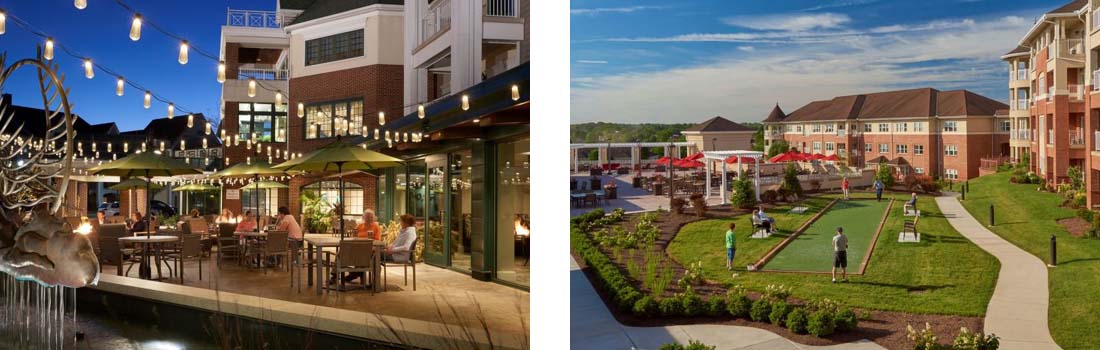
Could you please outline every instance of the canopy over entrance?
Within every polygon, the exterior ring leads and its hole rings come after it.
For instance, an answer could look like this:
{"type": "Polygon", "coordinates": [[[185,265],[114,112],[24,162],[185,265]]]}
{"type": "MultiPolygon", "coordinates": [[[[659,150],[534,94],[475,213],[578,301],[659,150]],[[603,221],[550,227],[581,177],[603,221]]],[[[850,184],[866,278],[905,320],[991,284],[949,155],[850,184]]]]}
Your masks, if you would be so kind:
{"type": "MultiPolygon", "coordinates": [[[[760,163],[764,156],[764,153],[759,151],[731,150],[726,151],[706,151],[702,152],[703,156],[701,160],[708,164],[716,161],[722,170],[722,184],[720,192],[722,203],[728,202],[728,195],[726,190],[728,178],[725,163],[732,158],[741,161],[737,164],[740,170],[741,164],[750,163],[760,163]]],[[[754,188],[756,200],[760,202],[759,166],[755,166],[753,176],[754,188]]],[[[706,198],[709,198],[711,194],[711,167],[706,166],[706,198]]]]}

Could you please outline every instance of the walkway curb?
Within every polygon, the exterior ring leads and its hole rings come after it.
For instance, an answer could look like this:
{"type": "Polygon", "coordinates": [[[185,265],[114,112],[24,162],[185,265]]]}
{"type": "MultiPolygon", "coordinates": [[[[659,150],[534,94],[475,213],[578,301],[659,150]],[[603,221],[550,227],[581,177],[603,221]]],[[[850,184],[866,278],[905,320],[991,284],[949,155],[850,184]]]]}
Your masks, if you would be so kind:
{"type": "Polygon", "coordinates": [[[1023,350],[1060,349],[1051,337],[1048,325],[1049,289],[1047,265],[1041,260],[990,231],[967,212],[957,198],[957,193],[945,192],[943,196],[935,197],[941,211],[950,224],[965,237],[997,258],[1001,265],[995,289],[988,306],[984,323],[984,331],[988,334],[995,334],[1001,338],[1001,350],[1023,350]]]}

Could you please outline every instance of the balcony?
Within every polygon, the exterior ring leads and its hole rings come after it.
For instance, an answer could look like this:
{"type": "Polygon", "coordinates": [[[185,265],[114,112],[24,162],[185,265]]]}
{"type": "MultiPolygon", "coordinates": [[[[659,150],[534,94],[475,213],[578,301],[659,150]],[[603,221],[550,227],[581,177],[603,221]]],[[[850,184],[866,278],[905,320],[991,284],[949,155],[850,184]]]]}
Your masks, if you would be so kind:
{"type": "Polygon", "coordinates": [[[771,129],[766,131],[764,135],[766,139],[778,139],[782,138],[783,134],[784,133],[780,130],[776,129],[771,129]]]}
{"type": "Polygon", "coordinates": [[[273,28],[277,29],[282,27],[285,23],[291,22],[292,18],[286,18],[280,17],[276,11],[261,11],[241,10],[227,9],[227,16],[226,25],[234,27],[267,28],[273,28]]]}
{"type": "Polygon", "coordinates": [[[1076,60],[1084,62],[1084,43],[1082,39],[1060,39],[1055,42],[1058,49],[1058,54],[1057,58],[1076,60]]]}
{"type": "Polygon", "coordinates": [[[1069,84],[1068,86],[1069,92],[1069,96],[1070,100],[1074,100],[1078,101],[1083,100],[1084,94],[1084,84],[1069,84]]]}
{"type": "Polygon", "coordinates": [[[423,43],[437,34],[450,28],[451,22],[451,11],[450,0],[441,0],[434,3],[420,19],[421,32],[420,43],[423,43]]]}
{"type": "Polygon", "coordinates": [[[1011,139],[1016,140],[1031,140],[1031,129],[1018,129],[1010,132],[1011,139]]]}
{"type": "Polygon", "coordinates": [[[259,80],[288,80],[288,69],[276,69],[268,65],[246,64],[242,64],[239,69],[237,79],[242,80],[254,79],[259,80]]]}
{"type": "Polygon", "coordinates": [[[1047,131],[1046,140],[1046,144],[1049,145],[1053,145],[1054,136],[1054,132],[1053,129],[1048,129],[1047,131]]]}
{"type": "Polygon", "coordinates": [[[519,5],[518,0],[484,0],[483,5],[483,12],[485,16],[500,17],[518,17],[519,13],[519,5]]]}
{"type": "Polygon", "coordinates": [[[1094,138],[1093,151],[1100,151],[1100,131],[1095,131],[1094,134],[1094,138]]]}
{"type": "Polygon", "coordinates": [[[1079,128],[1069,130],[1069,142],[1071,146],[1083,146],[1085,143],[1084,130],[1079,128]]]}
{"type": "Polygon", "coordinates": [[[1028,70],[1026,69],[1017,69],[1016,72],[1016,77],[1014,77],[1018,80],[1028,80],[1028,70]]]}
{"type": "Polygon", "coordinates": [[[1025,98],[1021,98],[1023,99],[1017,99],[1017,103],[1013,106],[1017,110],[1027,110],[1029,105],[1029,99],[1025,98]]]}
{"type": "MultiPolygon", "coordinates": [[[[1100,69],[1098,69],[1092,72],[1092,90],[1095,91],[1100,91],[1100,69]]],[[[1100,11],[1097,11],[1097,13],[1100,13],[1100,11]]]]}

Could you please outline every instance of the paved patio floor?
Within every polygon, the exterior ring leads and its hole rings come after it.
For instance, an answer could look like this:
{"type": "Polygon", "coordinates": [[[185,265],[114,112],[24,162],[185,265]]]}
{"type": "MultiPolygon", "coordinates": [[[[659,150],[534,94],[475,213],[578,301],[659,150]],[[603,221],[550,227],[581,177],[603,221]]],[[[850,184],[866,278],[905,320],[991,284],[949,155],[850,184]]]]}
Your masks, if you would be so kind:
{"type": "MultiPolygon", "coordinates": [[[[602,184],[608,184],[610,180],[616,182],[617,186],[618,198],[610,200],[608,203],[601,206],[606,212],[616,208],[622,208],[627,212],[651,211],[661,208],[666,210],[669,209],[669,198],[666,196],[656,196],[641,188],[632,188],[633,175],[605,175],[600,176],[602,184]]],[[[570,210],[570,216],[574,216],[581,215],[595,209],[595,207],[572,207],[570,210]]],[[[715,194],[708,201],[708,205],[717,205],[722,204],[719,195],[715,194]]],[[[573,174],[572,178],[579,180],[591,178],[586,174],[573,174]]],[[[653,172],[645,172],[644,176],[650,176],[653,172]]]]}

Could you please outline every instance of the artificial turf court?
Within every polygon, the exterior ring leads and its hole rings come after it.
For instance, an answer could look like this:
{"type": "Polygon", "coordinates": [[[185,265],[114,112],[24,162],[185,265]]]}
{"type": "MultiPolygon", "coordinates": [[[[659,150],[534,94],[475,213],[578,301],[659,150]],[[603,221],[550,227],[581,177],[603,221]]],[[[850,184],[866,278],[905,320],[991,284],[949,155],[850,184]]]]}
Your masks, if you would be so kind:
{"type": "Polygon", "coordinates": [[[848,256],[848,272],[858,273],[860,265],[875,236],[882,218],[889,204],[888,200],[879,201],[854,199],[852,200],[839,200],[803,232],[791,240],[789,244],[778,252],[762,267],[765,271],[830,272],[833,264],[832,238],[838,226],[843,227],[849,241],[848,256]]]}

